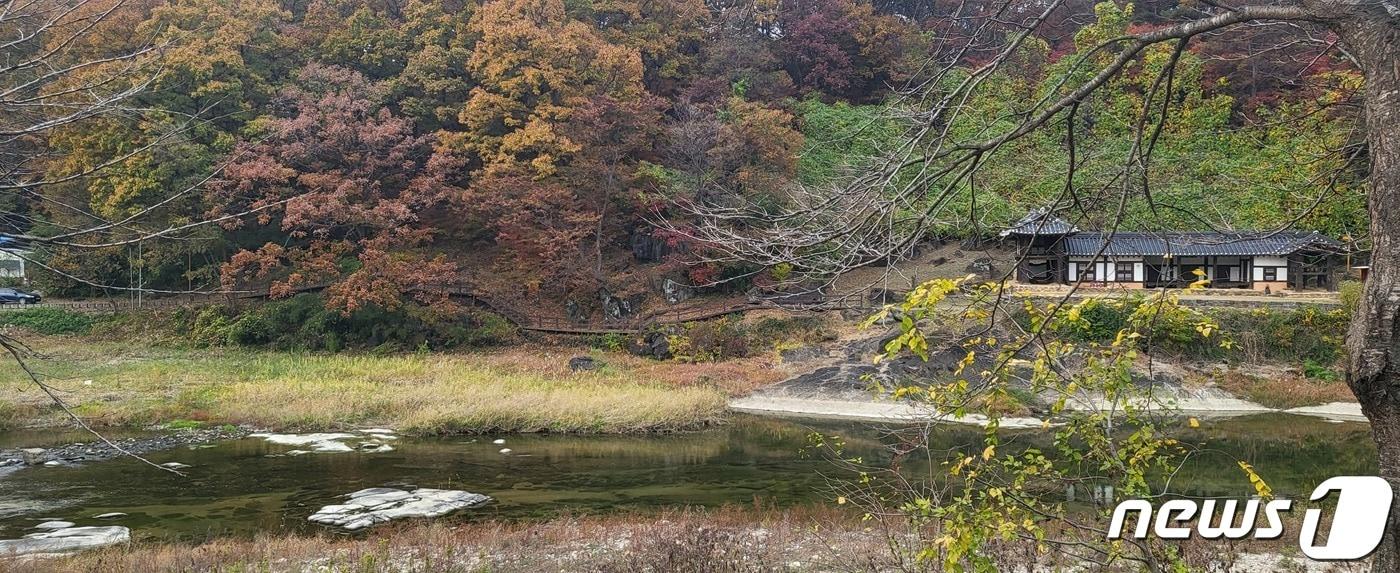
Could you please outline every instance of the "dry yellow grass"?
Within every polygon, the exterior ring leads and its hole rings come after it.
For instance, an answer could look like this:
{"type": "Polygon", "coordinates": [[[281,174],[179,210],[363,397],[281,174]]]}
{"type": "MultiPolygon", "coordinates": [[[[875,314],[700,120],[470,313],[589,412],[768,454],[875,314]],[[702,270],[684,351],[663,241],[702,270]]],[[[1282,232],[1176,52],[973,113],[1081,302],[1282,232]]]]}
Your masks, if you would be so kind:
{"type": "Polygon", "coordinates": [[[1231,371],[1213,379],[1217,386],[1235,396],[1261,404],[1268,407],[1284,409],[1324,404],[1332,402],[1354,402],[1356,397],[1342,379],[1326,380],[1310,379],[1297,374],[1283,373],[1270,376],[1256,376],[1239,372],[1231,371]]]}
{"type": "Polygon", "coordinates": [[[815,508],[780,510],[725,508],[716,510],[678,509],[655,515],[626,515],[557,519],[540,523],[485,522],[459,525],[411,524],[384,526],[359,539],[333,535],[307,536],[266,536],[251,540],[219,539],[198,545],[144,544],[102,550],[59,559],[29,560],[0,560],[0,573],[131,571],[159,573],[219,571],[226,572],[306,572],[310,571],[452,573],[466,572],[533,573],[540,571],[616,572],[645,571],[815,571],[885,569],[893,560],[881,537],[864,532],[854,513],[815,508]]]}
{"type": "MultiPolygon", "coordinates": [[[[588,352],[577,348],[551,347],[483,353],[376,356],[360,354],[303,354],[232,349],[191,350],[155,347],[127,348],[114,344],[55,337],[35,340],[35,348],[49,357],[34,363],[86,418],[103,425],[149,424],[179,419],[252,424],[281,431],[381,425],[419,433],[510,431],[620,432],[682,429],[712,422],[723,416],[727,398],[779,377],[763,359],[717,364],[684,365],[656,362],[620,354],[593,354],[606,364],[596,372],[573,373],[566,367],[569,357],[588,352]]],[[[20,370],[9,362],[0,365],[0,404],[9,403],[13,418],[25,423],[62,421],[39,392],[25,383],[20,370]]]]}

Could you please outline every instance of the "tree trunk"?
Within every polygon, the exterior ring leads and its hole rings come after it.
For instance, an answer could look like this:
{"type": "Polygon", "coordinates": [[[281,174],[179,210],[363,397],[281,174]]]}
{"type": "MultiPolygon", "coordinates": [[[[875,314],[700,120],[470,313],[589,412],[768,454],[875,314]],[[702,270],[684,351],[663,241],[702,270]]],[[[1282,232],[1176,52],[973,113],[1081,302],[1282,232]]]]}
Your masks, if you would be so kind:
{"type": "MultiPolygon", "coordinates": [[[[1372,246],[1371,268],[1363,296],[1348,332],[1347,381],[1370,422],[1378,453],[1379,475],[1389,481],[1395,491],[1400,491],[1400,363],[1400,287],[1400,55],[1400,27],[1395,18],[1348,18],[1333,27],[1346,43],[1362,69],[1366,83],[1365,117],[1370,165],[1368,200],[1372,246]]],[[[1384,539],[1373,558],[1373,571],[1400,572],[1400,497],[1395,498],[1384,539]]]]}

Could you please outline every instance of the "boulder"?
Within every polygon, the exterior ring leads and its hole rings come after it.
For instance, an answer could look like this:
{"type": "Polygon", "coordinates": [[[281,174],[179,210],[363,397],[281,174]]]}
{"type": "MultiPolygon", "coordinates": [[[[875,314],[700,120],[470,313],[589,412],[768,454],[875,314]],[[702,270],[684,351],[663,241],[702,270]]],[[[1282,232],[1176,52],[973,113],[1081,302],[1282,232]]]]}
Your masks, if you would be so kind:
{"type": "Polygon", "coordinates": [[[576,372],[597,370],[601,365],[596,359],[586,356],[577,356],[570,359],[568,364],[571,371],[576,372]]]}
{"type": "Polygon", "coordinates": [[[974,260],[965,267],[966,271],[974,274],[983,279],[993,279],[998,271],[992,263],[992,259],[988,257],[982,257],[974,260]]]}
{"type": "Polygon", "coordinates": [[[653,358],[659,360],[664,360],[672,357],[667,333],[659,331],[652,331],[630,341],[628,347],[630,352],[635,355],[653,358]]]}
{"type": "Polygon", "coordinates": [[[21,539],[7,540],[0,540],[0,556],[7,556],[60,553],[66,553],[130,542],[130,529],[119,526],[107,526],[105,527],[71,527],[31,534],[21,539]]]}
{"type": "Polygon", "coordinates": [[[356,530],[397,519],[417,517],[437,517],[462,509],[484,505],[492,499],[487,496],[463,491],[422,488],[411,492],[392,488],[368,488],[347,495],[348,500],[343,504],[325,506],[307,519],[312,522],[342,527],[349,530],[356,530]]]}
{"type": "Polygon", "coordinates": [[[616,296],[604,289],[599,292],[605,321],[620,321],[635,314],[640,307],[645,298],[645,292],[622,297],[616,296]]]}
{"type": "Polygon", "coordinates": [[[588,319],[588,314],[577,301],[570,299],[565,302],[565,314],[569,321],[580,324],[586,323],[588,319]]]}
{"type": "Polygon", "coordinates": [[[301,455],[313,452],[328,453],[341,453],[357,451],[368,452],[386,452],[394,450],[383,442],[398,439],[389,430],[376,428],[367,430],[359,430],[354,433],[320,433],[296,434],[254,433],[248,437],[261,438],[270,443],[287,446],[309,447],[310,451],[295,449],[284,452],[280,455],[301,455]]]}
{"type": "Polygon", "coordinates": [[[694,289],[688,285],[668,277],[663,280],[661,287],[662,294],[666,302],[670,304],[676,304],[694,297],[694,289]]]}
{"type": "Polygon", "coordinates": [[[39,465],[43,464],[45,460],[44,457],[46,450],[42,448],[27,448],[20,450],[24,463],[30,465],[39,465]]]}

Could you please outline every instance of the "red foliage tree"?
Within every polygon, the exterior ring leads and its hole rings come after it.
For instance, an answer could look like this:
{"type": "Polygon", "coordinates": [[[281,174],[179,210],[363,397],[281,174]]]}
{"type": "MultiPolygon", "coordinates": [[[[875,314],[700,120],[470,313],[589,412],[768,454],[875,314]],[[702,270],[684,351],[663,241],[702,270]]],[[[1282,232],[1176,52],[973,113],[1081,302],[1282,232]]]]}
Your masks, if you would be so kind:
{"type": "Polygon", "coordinates": [[[354,71],[311,64],[300,71],[296,83],[280,94],[287,115],[260,120],[261,137],[240,144],[212,191],[224,210],[273,204],[257,222],[285,233],[284,241],[241,251],[222,269],[226,286],[267,283],[275,295],[287,295],[302,287],[328,283],[328,305],[348,311],[370,304],[393,308],[407,295],[423,303],[444,304],[447,299],[441,286],[452,281],[456,270],[444,257],[422,254],[437,232],[425,219],[459,201],[462,192],[448,181],[459,165],[451,156],[434,154],[432,137],[415,135],[410,120],[395,116],[381,104],[384,90],[354,71]]]}

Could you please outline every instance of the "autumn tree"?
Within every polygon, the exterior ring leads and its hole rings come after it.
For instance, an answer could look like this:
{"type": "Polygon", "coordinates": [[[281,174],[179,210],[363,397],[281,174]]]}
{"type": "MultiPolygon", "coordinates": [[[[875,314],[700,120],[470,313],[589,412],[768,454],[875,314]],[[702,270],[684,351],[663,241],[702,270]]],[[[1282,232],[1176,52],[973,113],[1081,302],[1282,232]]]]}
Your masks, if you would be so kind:
{"type": "Polygon", "coordinates": [[[447,297],[442,287],[452,283],[455,267],[442,256],[422,251],[439,233],[430,223],[434,213],[443,212],[460,200],[460,190],[449,183],[460,163],[448,156],[434,153],[431,136],[414,135],[412,123],[382,106],[387,88],[345,68],[311,65],[299,72],[297,82],[279,96],[289,113],[255,122],[256,138],[239,144],[212,190],[223,211],[272,206],[257,221],[286,237],[237,252],[224,268],[225,286],[265,285],[274,296],[285,296],[302,287],[329,285],[328,305],[350,311],[369,304],[394,309],[406,296],[427,304],[444,303],[447,297]]]}
{"type": "Polygon", "coordinates": [[[637,138],[659,119],[658,107],[643,85],[643,63],[637,49],[608,42],[596,26],[570,18],[558,0],[497,0],[480,7],[472,19],[472,31],[479,35],[469,66],[477,83],[457,118],[462,130],[445,133],[444,142],[462,156],[473,171],[466,213],[492,230],[508,261],[538,277],[570,275],[567,269],[581,260],[584,237],[594,237],[591,260],[596,269],[607,224],[603,220],[631,179],[644,144],[637,138]]]}
{"type": "Polygon", "coordinates": [[[779,18],[783,32],[779,48],[785,69],[801,91],[822,93],[857,101],[879,96],[898,79],[897,65],[902,53],[901,38],[904,31],[898,19],[877,15],[871,4],[859,4],[851,0],[783,1],[779,18]]]}

